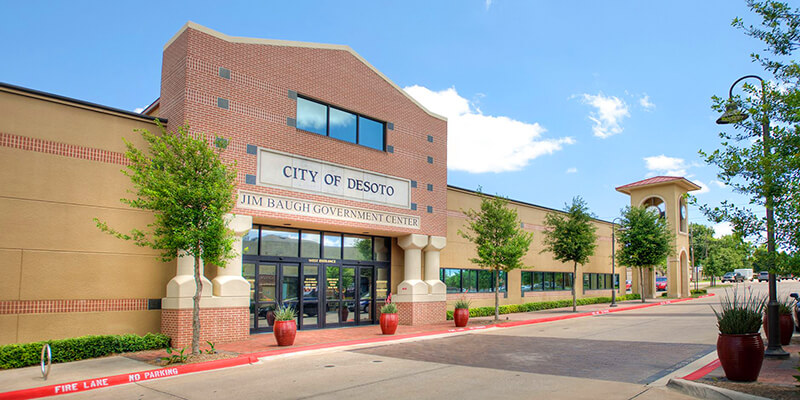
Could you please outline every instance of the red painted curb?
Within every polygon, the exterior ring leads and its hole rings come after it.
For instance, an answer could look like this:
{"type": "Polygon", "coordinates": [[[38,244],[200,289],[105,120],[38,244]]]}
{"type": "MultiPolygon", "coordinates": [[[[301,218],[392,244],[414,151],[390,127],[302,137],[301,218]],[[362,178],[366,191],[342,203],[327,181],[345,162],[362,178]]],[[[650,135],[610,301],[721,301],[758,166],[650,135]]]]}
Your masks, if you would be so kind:
{"type": "MultiPolygon", "coordinates": [[[[645,308],[691,300],[695,298],[683,298],[621,308],[607,309],[596,311],[519,321],[501,323],[497,324],[400,335],[387,335],[379,337],[340,342],[327,343],[298,347],[289,347],[267,351],[244,354],[235,358],[203,362],[153,370],[149,370],[112,376],[19,390],[15,391],[0,393],[0,400],[21,399],[27,399],[73,393],[137,382],[237,366],[257,362],[259,358],[308,351],[372,343],[378,343],[413,338],[484,329],[494,327],[503,328],[549,322],[645,308]]],[[[707,294],[697,298],[711,297],[715,294],[707,294]]]]}
{"type": "Polygon", "coordinates": [[[695,371],[690,374],[683,377],[681,379],[693,381],[701,378],[720,367],[720,363],[719,359],[715,359],[715,360],[708,364],[695,371]]]}
{"type": "Polygon", "coordinates": [[[29,399],[41,397],[81,392],[100,388],[156,379],[236,366],[253,363],[255,359],[246,354],[235,358],[218,360],[158,369],[135,372],[100,378],[90,379],[7,392],[0,393],[0,400],[13,399],[29,399]]]}

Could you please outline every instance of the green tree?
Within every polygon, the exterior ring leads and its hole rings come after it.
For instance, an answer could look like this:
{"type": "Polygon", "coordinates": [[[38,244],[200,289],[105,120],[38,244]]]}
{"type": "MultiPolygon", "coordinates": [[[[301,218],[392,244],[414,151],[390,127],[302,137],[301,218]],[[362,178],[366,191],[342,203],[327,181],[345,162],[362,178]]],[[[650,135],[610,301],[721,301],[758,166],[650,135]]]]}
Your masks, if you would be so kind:
{"type": "Polygon", "coordinates": [[[108,226],[106,222],[95,219],[98,228],[121,239],[133,241],[137,245],[160,250],[162,260],[166,262],[175,259],[181,251],[194,258],[194,278],[196,289],[193,299],[193,319],[192,354],[198,354],[200,330],[199,307],[201,295],[200,260],[224,267],[226,259],[233,257],[233,237],[226,224],[225,215],[234,208],[234,180],[236,173],[233,167],[222,162],[220,155],[222,148],[214,149],[208,136],[193,138],[186,127],[180,127],[176,132],[168,132],[160,123],[161,135],[155,135],[146,130],[138,131],[147,144],[146,148],[140,149],[125,139],[127,150],[125,155],[130,163],[124,172],[130,179],[135,189],[131,192],[136,198],[120,200],[130,207],[154,212],[154,221],[144,229],[133,229],[128,233],[123,233],[108,226]]]}
{"type": "Polygon", "coordinates": [[[640,291],[642,302],[645,302],[644,287],[644,268],[649,269],[663,261],[673,250],[674,246],[666,220],[656,213],[648,211],[645,207],[626,207],[622,212],[620,223],[616,233],[621,248],[616,252],[617,262],[622,265],[637,269],[639,273],[640,291]]]}
{"type": "MultiPolygon", "coordinates": [[[[762,88],[744,84],[745,97],[734,97],[733,102],[752,117],[733,125],[738,134],[720,133],[723,148],[708,154],[701,151],[707,162],[720,168],[719,179],[730,186],[734,191],[751,197],[748,205],[737,205],[727,201],[716,207],[704,206],[700,209],[715,221],[730,221],[738,232],[747,236],[761,236],[766,229],[766,217],[759,217],[751,209],[752,205],[765,206],[774,211],[775,246],[792,250],[800,249],[800,67],[792,54],[800,45],[800,9],[791,9],[787,3],[770,0],[760,1],[748,0],[745,4],[762,19],[760,25],[746,25],[743,19],[736,17],[731,24],[751,37],[761,40],[766,46],[762,53],[755,52],[750,55],[753,61],[759,63],[769,74],[762,88]],[[769,138],[762,137],[762,126],[769,126],[769,138]],[[767,205],[766,198],[774,199],[767,205]]],[[[719,112],[730,104],[728,99],[714,96],[712,107],[719,112]]]]}
{"type": "Polygon", "coordinates": [[[705,225],[694,223],[690,223],[690,235],[692,239],[692,251],[694,259],[693,260],[695,265],[704,267],[706,258],[713,239],[714,229],[705,225]]]}
{"type": "Polygon", "coordinates": [[[577,275],[577,266],[585,264],[594,253],[597,246],[596,226],[592,222],[592,216],[585,201],[580,197],[574,197],[571,205],[565,205],[564,213],[548,213],[545,218],[544,248],[541,252],[551,252],[556,260],[563,262],[573,262],[573,272],[571,286],[573,302],[573,312],[575,312],[577,304],[575,286],[575,279],[577,275]]]}
{"type": "Polygon", "coordinates": [[[499,320],[499,280],[501,271],[507,273],[512,270],[522,267],[521,259],[527,252],[533,237],[532,233],[525,232],[521,227],[516,210],[508,207],[508,200],[498,196],[488,197],[481,194],[479,189],[481,200],[480,211],[471,210],[464,211],[468,219],[467,223],[468,231],[466,232],[459,229],[458,234],[476,244],[477,257],[470,259],[474,263],[494,271],[495,313],[495,320],[499,320]]]}

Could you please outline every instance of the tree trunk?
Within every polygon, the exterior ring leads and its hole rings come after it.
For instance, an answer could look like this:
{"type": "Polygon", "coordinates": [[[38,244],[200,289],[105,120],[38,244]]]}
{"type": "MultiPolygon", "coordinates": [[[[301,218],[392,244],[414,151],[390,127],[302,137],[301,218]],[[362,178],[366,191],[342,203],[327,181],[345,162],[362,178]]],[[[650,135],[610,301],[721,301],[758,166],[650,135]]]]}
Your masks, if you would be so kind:
{"type": "Polygon", "coordinates": [[[577,275],[577,262],[575,262],[574,265],[574,271],[572,277],[572,282],[571,287],[572,291],[573,307],[573,312],[576,312],[576,297],[575,282],[575,278],[577,275]]]}
{"type": "MultiPolygon", "coordinates": [[[[195,255],[194,272],[194,280],[196,285],[196,289],[193,298],[192,330],[192,346],[191,351],[193,355],[199,354],[200,328],[200,309],[199,307],[201,295],[202,283],[200,277],[200,256],[195,255]]],[[[199,254],[198,249],[195,249],[195,254],[199,254]]]]}
{"type": "Polygon", "coordinates": [[[499,321],[499,275],[500,271],[501,270],[497,269],[497,273],[495,277],[495,321],[499,321]]]}
{"type": "Polygon", "coordinates": [[[643,267],[639,267],[640,282],[640,290],[641,302],[644,303],[645,301],[645,297],[644,292],[645,294],[644,281],[644,272],[643,274],[644,269],[643,267]]]}

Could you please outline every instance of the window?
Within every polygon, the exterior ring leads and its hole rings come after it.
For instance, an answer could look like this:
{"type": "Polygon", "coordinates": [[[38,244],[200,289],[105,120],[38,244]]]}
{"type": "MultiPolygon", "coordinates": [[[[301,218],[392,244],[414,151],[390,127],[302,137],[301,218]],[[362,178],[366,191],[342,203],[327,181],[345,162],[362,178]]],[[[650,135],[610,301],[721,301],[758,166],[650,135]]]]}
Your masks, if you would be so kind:
{"type": "Polygon", "coordinates": [[[611,290],[612,284],[615,289],[619,289],[619,274],[613,274],[613,278],[611,274],[587,273],[583,273],[584,286],[584,290],[611,290]]]}
{"type": "Polygon", "coordinates": [[[243,237],[243,256],[291,257],[296,258],[316,259],[321,258],[366,261],[390,262],[391,246],[391,238],[362,235],[354,235],[331,232],[323,232],[283,227],[275,227],[254,225],[252,229],[243,237]]]}
{"type": "Polygon", "coordinates": [[[299,257],[299,232],[295,230],[279,228],[263,228],[260,236],[261,244],[261,255],[270,256],[299,257]]]}
{"type": "Polygon", "coordinates": [[[325,105],[298,97],[297,100],[297,128],[322,135],[327,135],[327,108],[325,105]]]}
{"type": "MultiPolygon", "coordinates": [[[[493,271],[485,270],[457,269],[445,268],[440,270],[440,279],[447,285],[447,293],[463,293],[494,292],[494,276],[493,271]]],[[[505,273],[501,271],[500,278],[500,292],[506,292],[506,284],[507,278],[505,273]]]]}
{"type": "Polygon", "coordinates": [[[297,96],[296,125],[298,129],[375,149],[385,151],[385,123],[322,103],[297,96]]]}
{"type": "Polygon", "coordinates": [[[554,272],[522,271],[521,274],[522,288],[522,292],[533,291],[554,291],[571,290],[572,282],[571,282],[573,274],[571,273],[554,272]]]}
{"type": "Polygon", "coordinates": [[[370,237],[350,235],[344,235],[344,250],[343,259],[363,260],[365,261],[370,260],[373,258],[372,242],[370,237]]]}

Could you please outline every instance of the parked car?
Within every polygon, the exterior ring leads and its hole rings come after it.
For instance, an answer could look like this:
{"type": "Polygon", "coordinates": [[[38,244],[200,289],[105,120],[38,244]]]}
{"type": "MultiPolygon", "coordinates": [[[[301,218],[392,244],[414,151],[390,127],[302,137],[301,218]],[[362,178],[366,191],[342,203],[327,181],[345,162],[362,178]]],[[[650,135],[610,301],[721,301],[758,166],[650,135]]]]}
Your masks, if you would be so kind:
{"type": "Polygon", "coordinates": [[[757,278],[759,282],[769,281],[769,275],[768,271],[760,271],[757,278]]]}
{"type": "Polygon", "coordinates": [[[721,280],[723,282],[743,282],[744,280],[744,276],[738,273],[733,272],[729,272],[725,274],[724,274],[721,280]]]}
{"type": "Polygon", "coordinates": [[[658,276],[660,277],[656,277],[656,290],[659,291],[666,291],[667,289],[667,279],[666,277],[658,276]]]}

